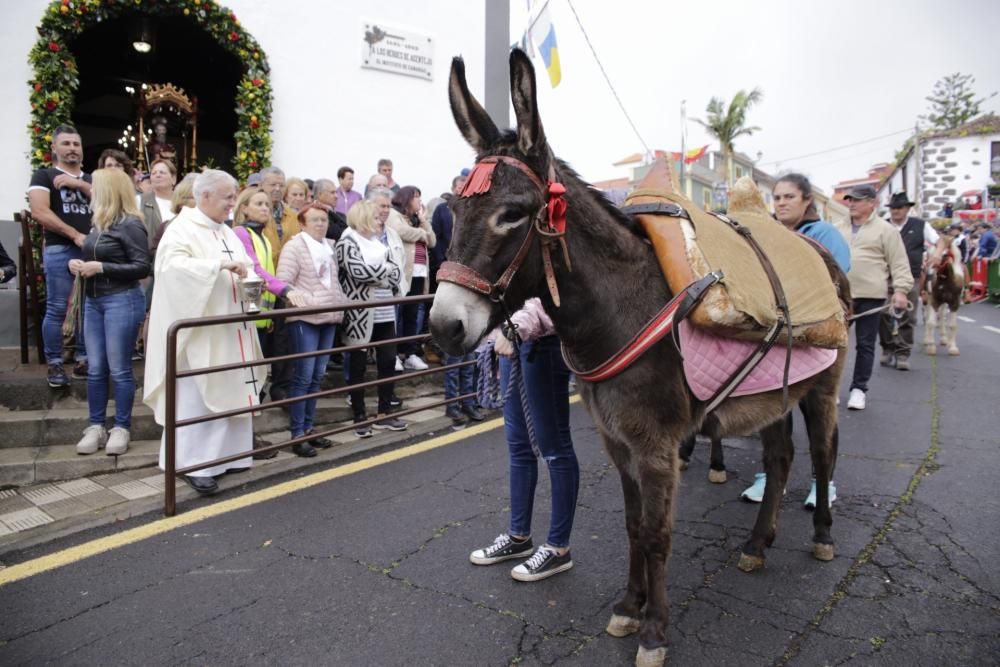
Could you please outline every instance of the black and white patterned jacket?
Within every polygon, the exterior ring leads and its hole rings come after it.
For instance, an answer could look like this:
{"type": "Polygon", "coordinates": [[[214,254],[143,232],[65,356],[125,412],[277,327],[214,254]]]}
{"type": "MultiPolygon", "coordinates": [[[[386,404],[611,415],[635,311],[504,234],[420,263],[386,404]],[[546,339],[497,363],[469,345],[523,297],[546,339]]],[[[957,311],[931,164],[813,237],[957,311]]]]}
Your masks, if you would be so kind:
{"type": "MultiPolygon", "coordinates": [[[[396,291],[400,283],[402,271],[398,262],[392,259],[388,250],[384,260],[378,264],[367,263],[358,244],[356,232],[350,229],[345,231],[336,245],[339,279],[343,291],[348,300],[361,302],[373,300],[375,287],[383,287],[396,291]]],[[[355,309],[345,311],[341,329],[342,342],[347,345],[356,345],[370,342],[374,323],[374,309],[355,309]]]]}

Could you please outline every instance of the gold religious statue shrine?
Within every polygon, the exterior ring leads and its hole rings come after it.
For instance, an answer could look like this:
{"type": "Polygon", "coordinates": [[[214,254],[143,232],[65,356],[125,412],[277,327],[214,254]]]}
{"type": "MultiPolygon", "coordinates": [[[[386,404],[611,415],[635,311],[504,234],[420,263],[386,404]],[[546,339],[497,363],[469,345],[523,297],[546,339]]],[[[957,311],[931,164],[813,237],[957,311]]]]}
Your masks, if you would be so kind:
{"type": "Polygon", "coordinates": [[[141,170],[148,171],[151,162],[161,158],[171,161],[181,173],[194,170],[197,159],[197,97],[189,97],[183,90],[170,83],[147,85],[138,98],[138,141],[136,147],[136,163],[141,170]],[[169,141],[170,131],[181,136],[180,149],[169,141]],[[146,136],[151,130],[151,137],[146,136]]]}

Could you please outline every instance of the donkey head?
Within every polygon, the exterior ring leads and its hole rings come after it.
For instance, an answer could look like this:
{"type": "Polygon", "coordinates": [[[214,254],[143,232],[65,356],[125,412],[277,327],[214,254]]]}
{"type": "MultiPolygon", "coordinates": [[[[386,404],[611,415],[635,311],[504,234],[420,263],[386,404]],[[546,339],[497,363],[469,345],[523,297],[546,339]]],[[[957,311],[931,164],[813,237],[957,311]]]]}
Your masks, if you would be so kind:
{"type": "MultiPolygon", "coordinates": [[[[529,59],[522,51],[514,49],[510,57],[511,95],[517,122],[516,132],[501,132],[470,92],[466,83],[464,62],[458,57],[453,60],[449,85],[450,104],[455,121],[461,133],[477,153],[477,166],[470,175],[465,190],[449,202],[455,219],[447,260],[470,270],[490,283],[496,283],[514,261],[534,222],[535,216],[546,205],[546,196],[540,184],[544,183],[553,160],[547,146],[537,108],[535,74],[529,59]],[[499,161],[488,165],[478,162],[487,156],[502,156],[521,163],[499,161]]],[[[430,326],[435,339],[445,351],[456,355],[469,351],[503,319],[505,307],[512,312],[520,307],[527,298],[539,294],[544,281],[538,244],[532,243],[512,278],[502,291],[488,296],[451,282],[440,282],[430,314],[430,326]]]]}

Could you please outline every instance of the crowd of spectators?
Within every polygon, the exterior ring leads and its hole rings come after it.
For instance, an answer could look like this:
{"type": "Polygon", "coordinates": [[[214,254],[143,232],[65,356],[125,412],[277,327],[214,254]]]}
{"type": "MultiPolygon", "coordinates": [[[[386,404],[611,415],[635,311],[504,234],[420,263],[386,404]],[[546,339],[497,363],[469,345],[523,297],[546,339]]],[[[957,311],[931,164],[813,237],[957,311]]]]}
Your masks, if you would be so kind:
{"type": "MultiPolygon", "coordinates": [[[[276,308],[326,306],[428,293],[443,256],[436,234],[450,240],[452,218],[444,205],[465,178],[459,176],[429,211],[417,186],[396,183],[391,159],[380,159],[363,195],[355,190],[355,169],[342,165],[332,177],[298,178],[271,164],[239,184],[226,173],[211,169],[181,177],[172,161],[163,157],[153,160],[144,175],[121,150],[103,151],[93,174],[83,172],[83,142],[77,129],[64,124],[53,131],[53,167],[37,170],[27,190],[32,215],[44,231],[44,267],[47,296],[43,332],[48,384],[56,390],[70,386],[73,379],[87,379],[90,422],[76,448],[79,454],[127,452],[135,383],[131,363],[146,356],[147,378],[161,368],[164,321],[179,314],[203,316],[241,311],[237,289],[248,274],[256,274],[264,285],[260,319],[236,331],[240,350],[266,358],[377,342],[427,331],[423,303],[287,318],[268,318],[267,311],[276,308]],[[105,420],[110,378],[114,387],[115,413],[110,433],[105,420]],[[203,282],[181,298],[178,287],[198,277],[203,282]]],[[[328,359],[327,355],[271,364],[269,379],[249,368],[247,381],[255,401],[295,398],[316,392],[328,371],[342,372],[348,384],[362,383],[367,363],[374,360],[379,378],[389,378],[403,369],[428,369],[425,358],[441,359],[412,340],[399,347],[385,345],[328,359]]],[[[392,414],[403,405],[389,382],[379,387],[377,409],[369,420],[362,388],[349,393],[358,437],[369,437],[374,429],[404,430],[408,424],[392,414]]],[[[308,438],[292,448],[300,456],[316,456],[316,449],[332,445],[328,439],[315,436],[316,400],[287,404],[292,438],[308,438]]],[[[179,363],[192,368],[215,352],[194,348],[190,340],[179,363]]],[[[474,402],[448,412],[456,422],[484,419],[474,402]]],[[[191,414],[214,407],[211,387],[196,385],[201,395],[191,414]]],[[[200,492],[214,491],[212,478],[198,473],[188,480],[200,492]]],[[[4,252],[0,257],[0,281],[12,279],[16,269],[4,252]]],[[[145,396],[161,424],[159,389],[150,386],[145,396]]],[[[468,368],[449,385],[469,393],[468,368]]],[[[257,435],[244,451],[267,445],[257,435]]],[[[178,447],[178,467],[195,462],[184,458],[178,447]]]]}

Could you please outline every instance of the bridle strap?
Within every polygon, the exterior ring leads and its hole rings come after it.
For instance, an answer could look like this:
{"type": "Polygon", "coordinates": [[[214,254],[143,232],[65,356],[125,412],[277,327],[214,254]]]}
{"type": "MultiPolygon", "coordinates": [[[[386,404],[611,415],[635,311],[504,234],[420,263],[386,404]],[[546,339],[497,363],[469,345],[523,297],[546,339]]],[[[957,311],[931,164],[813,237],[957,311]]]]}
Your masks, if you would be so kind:
{"type": "Polygon", "coordinates": [[[551,256],[551,243],[560,243],[567,268],[572,270],[565,241],[566,217],[565,187],[557,181],[553,163],[554,159],[550,154],[547,186],[527,164],[513,157],[498,155],[491,155],[478,160],[459,197],[470,197],[487,192],[492,184],[493,172],[497,164],[503,164],[516,168],[529,178],[545,199],[545,203],[529,223],[529,230],[511,263],[497,281],[493,282],[471,267],[452,261],[443,262],[436,276],[438,282],[450,282],[474,291],[506,306],[503,300],[508,286],[526,258],[536,233],[543,237],[541,245],[544,272],[548,288],[556,308],[561,304],[551,256]]]}

